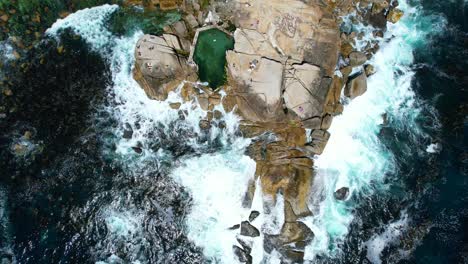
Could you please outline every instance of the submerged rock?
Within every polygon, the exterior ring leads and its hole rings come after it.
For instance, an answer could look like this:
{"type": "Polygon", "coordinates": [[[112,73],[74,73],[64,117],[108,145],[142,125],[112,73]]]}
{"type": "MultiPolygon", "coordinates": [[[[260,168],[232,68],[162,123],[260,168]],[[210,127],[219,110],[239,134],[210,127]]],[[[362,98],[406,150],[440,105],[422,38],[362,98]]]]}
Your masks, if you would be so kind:
{"type": "Polygon", "coordinates": [[[240,234],[244,236],[255,237],[261,236],[260,235],[260,233],[258,229],[252,225],[247,221],[243,221],[241,224],[241,229],[240,234]]]}
{"type": "Polygon", "coordinates": [[[132,148],[136,153],[141,154],[143,152],[142,148],[138,147],[132,147],[132,148]]]}

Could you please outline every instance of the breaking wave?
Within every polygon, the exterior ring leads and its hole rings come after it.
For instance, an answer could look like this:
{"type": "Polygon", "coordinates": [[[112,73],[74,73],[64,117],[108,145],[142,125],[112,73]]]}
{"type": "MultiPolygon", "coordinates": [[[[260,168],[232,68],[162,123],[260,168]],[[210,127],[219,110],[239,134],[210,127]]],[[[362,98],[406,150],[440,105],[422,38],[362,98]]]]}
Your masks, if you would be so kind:
{"type": "MultiPolygon", "coordinates": [[[[391,126],[400,131],[404,131],[413,143],[420,143],[404,151],[408,155],[424,155],[427,145],[423,143],[429,137],[417,122],[426,106],[415,94],[411,85],[415,74],[411,66],[414,61],[413,52],[418,46],[423,45],[428,35],[442,30],[445,23],[441,18],[424,17],[419,8],[410,6],[404,1],[400,1],[399,8],[405,12],[404,17],[396,24],[388,24],[388,29],[380,43],[381,48],[369,62],[375,67],[376,73],[368,78],[368,89],[365,94],[349,102],[345,106],[343,114],[335,118],[329,131],[331,136],[323,154],[315,159],[316,173],[311,207],[314,215],[304,220],[314,232],[315,238],[306,251],[306,259],[313,260],[321,256],[338,257],[343,254],[342,247],[348,234],[351,223],[356,220],[356,210],[361,202],[377,194],[383,195],[390,190],[389,177],[398,173],[398,163],[392,151],[381,140],[386,126],[391,126]],[[334,197],[334,192],[341,187],[349,187],[349,198],[345,201],[337,201],[334,197]]],[[[368,253],[373,263],[380,263],[379,254],[387,244],[376,238],[368,243],[375,246],[368,253]]],[[[367,36],[372,36],[372,28],[363,28],[367,36]]],[[[399,224],[404,225],[406,220],[399,224]]]]}

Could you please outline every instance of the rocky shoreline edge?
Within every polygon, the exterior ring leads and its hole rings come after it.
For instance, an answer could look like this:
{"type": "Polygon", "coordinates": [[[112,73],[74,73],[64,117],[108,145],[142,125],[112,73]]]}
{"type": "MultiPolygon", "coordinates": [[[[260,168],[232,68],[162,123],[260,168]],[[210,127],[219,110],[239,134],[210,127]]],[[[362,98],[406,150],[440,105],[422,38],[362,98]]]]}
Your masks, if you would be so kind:
{"type": "MultiPolygon", "coordinates": [[[[270,200],[263,205],[273,207],[279,194],[284,198],[284,222],[279,234],[263,234],[264,249],[269,253],[276,250],[284,261],[303,262],[305,246],[313,239],[314,233],[299,219],[312,214],[308,204],[313,178],[313,157],[322,153],[330,137],[329,129],[334,117],[343,112],[343,101],[351,100],[365,93],[367,89],[367,78],[374,73],[374,67],[367,62],[378,49],[383,40],[387,22],[396,23],[403,14],[396,1],[376,0],[322,0],[301,1],[297,0],[257,0],[249,1],[235,0],[228,3],[221,1],[213,1],[208,5],[193,0],[169,5],[184,11],[184,19],[166,28],[161,36],[144,35],[138,42],[135,51],[134,78],[151,98],[157,100],[166,100],[169,92],[179,90],[184,101],[193,101],[206,112],[206,117],[200,121],[200,129],[207,134],[212,126],[223,128],[223,111],[216,110],[221,106],[225,113],[233,111],[241,118],[240,130],[245,137],[254,138],[246,153],[256,162],[255,179],[251,181],[245,193],[244,206],[250,209],[258,180],[263,196],[270,200]],[[200,32],[217,28],[234,39],[234,48],[226,51],[226,83],[214,90],[199,80],[199,70],[193,56],[200,32]]],[[[260,229],[250,224],[259,214],[253,210],[249,219],[230,228],[240,232],[238,239],[239,245],[233,245],[233,250],[240,262],[252,263],[251,248],[247,237],[260,237],[260,229]]],[[[337,190],[334,197],[339,200],[348,200],[349,190],[344,186],[337,190]]],[[[171,107],[178,109],[181,103],[172,103],[171,107]]]]}

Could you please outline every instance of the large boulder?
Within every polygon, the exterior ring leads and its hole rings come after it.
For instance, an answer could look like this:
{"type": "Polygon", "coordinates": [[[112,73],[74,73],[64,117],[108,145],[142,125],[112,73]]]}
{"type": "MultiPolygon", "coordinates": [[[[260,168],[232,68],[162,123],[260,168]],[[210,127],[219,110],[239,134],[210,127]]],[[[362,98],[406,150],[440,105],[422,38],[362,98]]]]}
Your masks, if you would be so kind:
{"type": "Polygon", "coordinates": [[[275,118],[277,110],[281,108],[281,93],[283,70],[283,65],[276,61],[264,58],[258,55],[250,55],[231,51],[227,51],[228,73],[232,90],[227,93],[236,98],[236,102],[245,119],[253,121],[262,121],[268,118],[275,118]]]}
{"type": "Polygon", "coordinates": [[[401,10],[397,8],[391,8],[387,15],[387,20],[392,23],[397,23],[401,18],[404,14],[405,13],[401,10]]]}
{"type": "MultiPolygon", "coordinates": [[[[332,81],[331,86],[328,93],[327,97],[325,101],[324,110],[324,112],[329,113],[336,115],[341,114],[343,110],[343,106],[340,101],[342,90],[344,86],[344,79],[342,76],[334,75],[332,81]]],[[[310,127],[313,129],[318,129],[321,127],[310,127]]],[[[322,120],[320,120],[320,125],[322,124],[322,120]]]]}
{"type": "Polygon", "coordinates": [[[348,81],[343,94],[351,99],[353,99],[364,94],[367,90],[367,78],[365,73],[360,73],[358,74],[350,77],[348,81]]]}
{"type": "Polygon", "coordinates": [[[305,63],[303,64],[294,64],[287,70],[285,75],[284,94],[283,96],[286,108],[293,110],[292,111],[303,120],[309,119],[315,116],[319,116],[322,114],[325,97],[328,87],[321,87],[322,78],[320,74],[320,68],[314,65],[305,63]]]}
{"type": "Polygon", "coordinates": [[[135,51],[136,63],[135,62],[134,76],[135,80],[142,86],[149,97],[154,99],[165,100],[169,91],[175,89],[183,80],[188,79],[196,80],[196,73],[187,64],[185,57],[179,54],[183,49],[177,36],[164,33],[162,37],[149,35],[145,35],[138,40],[135,51]]]}
{"type": "Polygon", "coordinates": [[[378,14],[383,12],[384,10],[385,9],[389,7],[389,1],[385,0],[372,0],[372,7],[371,11],[373,15],[378,14]]]}

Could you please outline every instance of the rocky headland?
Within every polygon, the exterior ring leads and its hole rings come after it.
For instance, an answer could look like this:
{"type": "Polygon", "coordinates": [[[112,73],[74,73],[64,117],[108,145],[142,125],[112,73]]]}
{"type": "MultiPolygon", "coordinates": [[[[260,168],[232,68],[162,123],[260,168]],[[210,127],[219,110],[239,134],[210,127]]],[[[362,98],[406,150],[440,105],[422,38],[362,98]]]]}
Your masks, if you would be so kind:
{"type": "MultiPolygon", "coordinates": [[[[244,136],[254,139],[246,152],[256,163],[255,177],[245,192],[244,207],[250,208],[258,180],[267,206],[273,206],[279,194],[284,198],[284,222],[279,234],[263,233],[265,251],[270,252],[276,250],[287,261],[302,262],[304,255],[304,248],[313,238],[313,232],[298,219],[312,214],[308,206],[313,176],[313,157],[322,153],[330,137],[329,129],[334,117],[342,113],[344,103],[365,93],[367,89],[367,77],[374,73],[374,67],[367,62],[377,50],[386,28],[387,22],[396,23],[403,14],[398,8],[398,1],[374,0],[290,0],[214,1],[153,1],[155,6],[163,5],[167,8],[177,8],[184,14],[182,20],[164,28],[164,33],[158,36],[145,35],[138,41],[135,52],[136,61],[133,76],[151,99],[166,100],[169,92],[178,90],[184,100],[196,102],[207,114],[199,123],[203,131],[208,131],[213,126],[223,127],[222,112],[214,109],[221,105],[225,112],[234,111],[241,119],[240,130],[244,136]],[[225,68],[225,81],[223,85],[215,87],[205,80],[200,80],[202,65],[197,65],[196,49],[199,38],[205,31],[217,29],[233,40],[233,48],[227,48],[221,65],[212,65],[225,68]],[[370,37],[364,35],[364,29],[373,29],[370,37]]],[[[241,262],[251,262],[250,247],[242,241],[242,236],[259,236],[261,231],[247,220],[232,228],[240,231],[239,246],[233,245],[233,250],[241,262]]],[[[348,199],[348,191],[345,186],[335,193],[335,199],[344,200],[348,199]]],[[[177,110],[180,104],[171,104],[177,110]]]]}

